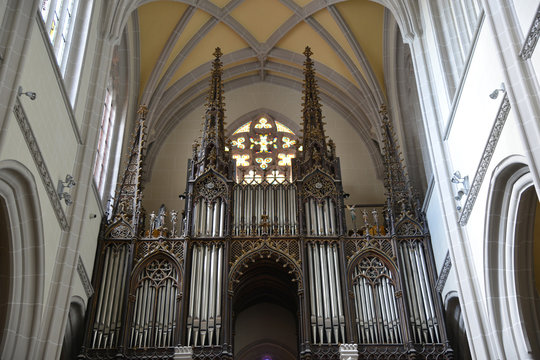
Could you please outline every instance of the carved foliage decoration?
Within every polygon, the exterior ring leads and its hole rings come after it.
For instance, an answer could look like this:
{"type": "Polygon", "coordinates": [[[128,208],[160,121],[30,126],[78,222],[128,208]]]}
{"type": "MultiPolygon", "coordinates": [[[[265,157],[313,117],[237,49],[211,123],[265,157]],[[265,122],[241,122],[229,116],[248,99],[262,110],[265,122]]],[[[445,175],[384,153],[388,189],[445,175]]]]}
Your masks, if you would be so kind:
{"type": "Polygon", "coordinates": [[[402,236],[421,236],[423,235],[423,231],[420,225],[414,221],[408,218],[405,218],[396,225],[396,234],[402,236]]]}
{"type": "Polygon", "coordinates": [[[347,239],[345,242],[345,255],[349,264],[353,260],[360,254],[365,252],[369,250],[376,250],[383,253],[390,258],[394,258],[395,254],[394,254],[390,238],[386,237],[377,237],[365,236],[367,237],[362,237],[347,239]]]}
{"type": "Polygon", "coordinates": [[[194,199],[201,197],[205,198],[207,201],[211,202],[220,197],[227,201],[228,197],[228,190],[227,185],[223,179],[211,171],[197,180],[194,189],[194,199]]]}
{"type": "Polygon", "coordinates": [[[126,220],[123,214],[119,219],[109,226],[105,231],[105,237],[115,239],[125,239],[133,237],[133,230],[129,224],[126,220]]]}
{"type": "Polygon", "coordinates": [[[325,197],[337,197],[337,192],[336,187],[333,180],[327,175],[317,171],[312,175],[307,178],[304,182],[303,187],[303,194],[304,198],[312,197],[321,202],[325,197]]]}
{"type": "Polygon", "coordinates": [[[153,240],[141,240],[136,242],[135,258],[135,262],[138,263],[139,262],[148,256],[152,255],[160,251],[173,255],[178,261],[181,265],[183,263],[184,253],[184,240],[169,240],[162,238],[153,240]]]}
{"type": "Polygon", "coordinates": [[[359,271],[358,275],[353,277],[352,282],[354,283],[361,277],[367,279],[371,284],[375,284],[379,281],[381,277],[385,277],[389,279],[393,285],[393,281],[389,275],[389,270],[386,265],[382,262],[380,258],[375,256],[365,256],[358,261],[357,267],[359,271]]]}

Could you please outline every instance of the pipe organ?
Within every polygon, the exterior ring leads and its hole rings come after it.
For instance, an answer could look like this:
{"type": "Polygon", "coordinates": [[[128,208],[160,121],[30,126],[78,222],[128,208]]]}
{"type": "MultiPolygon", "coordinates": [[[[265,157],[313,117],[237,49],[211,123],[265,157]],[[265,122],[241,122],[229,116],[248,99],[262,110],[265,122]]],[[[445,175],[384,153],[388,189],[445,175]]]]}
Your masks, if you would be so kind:
{"type": "Polygon", "coordinates": [[[363,225],[357,228],[355,208],[349,208],[354,225],[352,231],[346,228],[344,197],[340,166],[333,141],[326,138],[310,49],[305,51],[302,123],[303,138],[298,138],[290,128],[265,114],[237,128],[229,138],[225,136],[221,53],[218,47],[213,61],[208,99],[200,143],[195,143],[188,169],[184,212],[168,211],[164,204],[158,211],[147,214],[141,205],[140,175],[143,165],[146,136],[145,108],[141,108],[131,154],[111,214],[103,219],[93,278],[95,290],[88,314],[86,336],[80,359],[185,359],[186,350],[193,359],[235,359],[235,311],[244,300],[237,294],[246,294],[244,284],[255,283],[262,291],[281,291],[263,288],[284,280],[293,291],[291,306],[297,316],[296,329],[299,359],[340,359],[339,344],[356,343],[360,359],[452,359],[452,351],[449,347],[443,322],[441,300],[434,289],[435,269],[425,217],[411,189],[400,159],[390,120],[383,108],[381,112],[382,156],[386,170],[387,203],[378,210],[362,212],[363,225]],[[179,347],[186,347],[181,358],[174,354],[179,347]]]}

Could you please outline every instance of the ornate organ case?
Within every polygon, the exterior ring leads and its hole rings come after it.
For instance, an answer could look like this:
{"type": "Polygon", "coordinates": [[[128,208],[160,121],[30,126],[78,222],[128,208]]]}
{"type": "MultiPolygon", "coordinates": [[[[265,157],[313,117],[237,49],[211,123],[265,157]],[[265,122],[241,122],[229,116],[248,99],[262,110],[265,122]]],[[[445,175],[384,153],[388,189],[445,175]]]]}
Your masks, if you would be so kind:
{"type": "Polygon", "coordinates": [[[139,180],[145,148],[145,108],[141,109],[131,155],[111,216],[103,220],[93,279],[96,291],[89,308],[85,341],[80,357],[88,359],[132,358],[137,359],[234,359],[233,305],[244,281],[246,269],[260,262],[272,262],[284,269],[296,293],[298,359],[340,359],[340,343],[357,349],[360,359],[452,359],[445,332],[440,298],[434,289],[435,277],[429,234],[423,213],[411,190],[396,149],[395,138],[386,111],[382,111],[383,156],[386,168],[387,203],[382,211],[363,212],[361,227],[347,232],[340,168],[333,141],[326,141],[310,49],[306,47],[302,149],[292,161],[292,176],[276,181],[263,177],[259,181],[238,179],[235,163],[228,151],[224,132],[220,50],[216,49],[201,144],[195,144],[188,168],[185,215],[172,211],[168,215],[164,208],[146,217],[141,206],[141,186],[139,180]]]}

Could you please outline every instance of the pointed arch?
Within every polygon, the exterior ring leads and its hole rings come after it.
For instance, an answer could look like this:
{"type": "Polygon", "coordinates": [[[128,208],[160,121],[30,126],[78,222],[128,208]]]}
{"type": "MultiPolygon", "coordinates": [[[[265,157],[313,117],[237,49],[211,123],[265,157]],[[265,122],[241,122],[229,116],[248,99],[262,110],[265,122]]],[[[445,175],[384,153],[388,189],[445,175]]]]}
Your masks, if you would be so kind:
{"type": "Polygon", "coordinates": [[[43,307],[44,285],[44,240],[42,218],[37,187],[34,177],[28,168],[19,162],[12,160],[0,161],[0,200],[6,221],[7,229],[3,229],[9,235],[1,239],[3,247],[8,249],[9,267],[7,278],[7,290],[6,303],[0,305],[0,311],[5,311],[5,317],[0,345],[0,358],[7,359],[23,359],[32,358],[36,347],[43,307]]]}
{"type": "Polygon", "coordinates": [[[183,273],[182,268],[176,259],[168,253],[159,251],[138,264],[133,271],[130,289],[129,317],[130,321],[126,344],[131,348],[164,348],[173,346],[178,342],[179,330],[180,302],[182,298],[182,291],[183,273]]]}
{"type": "Polygon", "coordinates": [[[533,245],[534,217],[534,209],[538,200],[530,170],[524,158],[519,156],[511,156],[500,163],[493,174],[488,192],[487,214],[484,250],[486,269],[485,281],[489,315],[492,321],[497,339],[501,358],[533,358],[540,355],[540,299],[536,290],[533,277],[534,269],[533,245]]]}

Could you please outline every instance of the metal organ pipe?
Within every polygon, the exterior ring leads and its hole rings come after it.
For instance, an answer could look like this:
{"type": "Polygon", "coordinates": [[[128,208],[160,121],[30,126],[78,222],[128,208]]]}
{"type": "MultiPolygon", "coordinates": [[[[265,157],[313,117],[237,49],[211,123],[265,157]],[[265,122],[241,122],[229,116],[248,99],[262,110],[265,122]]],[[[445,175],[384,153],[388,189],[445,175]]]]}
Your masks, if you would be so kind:
{"type": "Polygon", "coordinates": [[[213,211],[212,231],[211,236],[215,237],[219,235],[218,226],[220,207],[220,199],[218,198],[212,203],[213,211]]]}
{"type": "Polygon", "coordinates": [[[216,330],[215,343],[218,344],[220,339],[221,319],[221,312],[222,284],[222,255],[223,257],[222,251],[223,247],[218,245],[217,264],[217,274],[216,297],[216,308],[215,306],[216,322],[215,321],[216,330]]]}
{"type": "Polygon", "coordinates": [[[341,289],[339,281],[339,267],[336,244],[314,244],[312,243],[308,245],[308,267],[310,283],[311,324],[313,341],[317,343],[335,344],[344,341],[345,320],[344,320],[341,293],[341,289]]]}
{"type": "Polygon", "coordinates": [[[325,199],[323,202],[323,210],[325,229],[324,228],[326,237],[327,236],[332,234],[332,232],[329,218],[330,218],[328,201],[329,203],[330,199],[325,199]]]}
{"type": "Polygon", "coordinates": [[[316,294],[314,276],[313,251],[312,247],[308,245],[308,263],[309,271],[308,269],[309,274],[310,294],[311,315],[311,319],[312,333],[313,343],[317,343],[317,322],[318,306],[316,294]]]}
{"type": "Polygon", "coordinates": [[[336,227],[336,222],[335,218],[336,216],[335,211],[334,204],[333,200],[329,199],[328,200],[329,204],[330,220],[331,234],[333,235],[338,233],[336,227]]]}
{"type": "Polygon", "coordinates": [[[221,322],[222,268],[223,245],[209,244],[194,245],[194,253],[192,267],[192,272],[197,274],[192,279],[189,299],[188,328],[188,344],[194,346],[210,346],[217,345],[219,341],[221,322]]]}
{"type": "Polygon", "coordinates": [[[219,234],[218,232],[219,237],[223,237],[224,235],[224,230],[225,206],[225,201],[221,201],[220,207],[220,211],[219,230],[219,234]]]}

